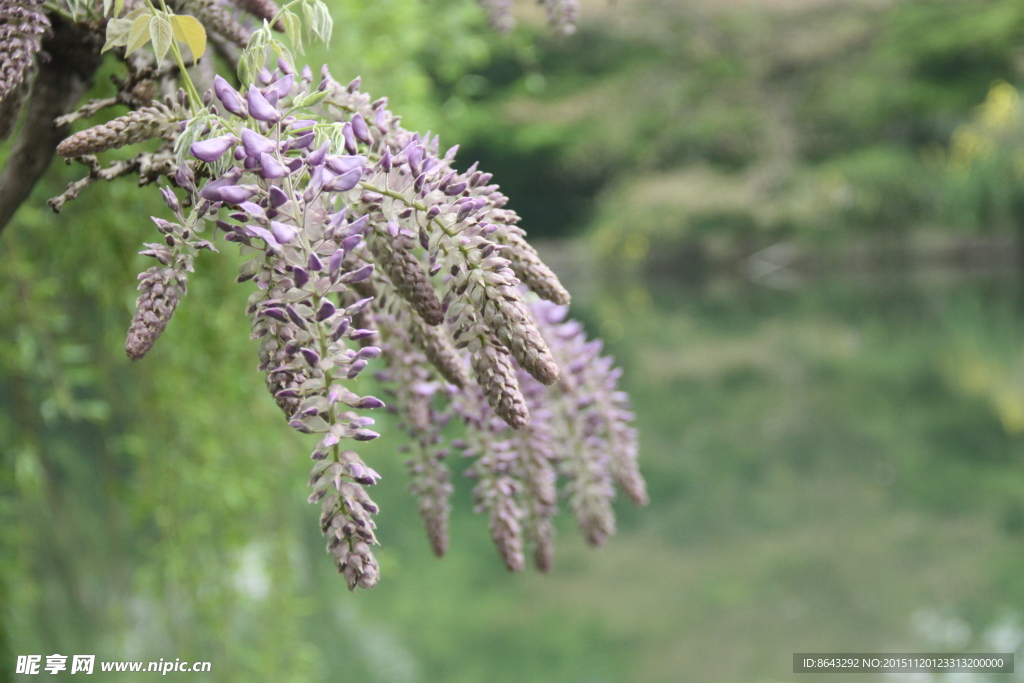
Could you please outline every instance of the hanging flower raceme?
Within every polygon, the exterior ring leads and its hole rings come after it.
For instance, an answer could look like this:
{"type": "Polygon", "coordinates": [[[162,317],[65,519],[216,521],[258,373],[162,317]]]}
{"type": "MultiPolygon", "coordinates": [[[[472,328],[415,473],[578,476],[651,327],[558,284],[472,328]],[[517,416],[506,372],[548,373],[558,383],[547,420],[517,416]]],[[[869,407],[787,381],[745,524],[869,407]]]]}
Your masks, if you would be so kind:
{"type": "Polygon", "coordinates": [[[618,374],[576,323],[562,322],[570,295],[533,249],[491,176],[473,166],[462,172],[454,167],[456,147],[440,154],[437,138],[406,131],[382,101],[360,92],[358,80],[343,87],[324,70],[316,85],[308,68],[299,73],[282,60],[276,73],[262,70],[257,83],[240,92],[218,76],[207,105],[175,128],[180,163],[173,179],[191,205],[187,219],[170,190],[164,194],[178,222],[156,221],[165,243],[146,247],[162,265],[141,275],[143,292],[126,348],[134,359],[150,348],[180,299],[197,250],[212,246],[196,237],[207,222],[248,255],[237,279],[256,285],[247,307],[267,387],[293,429],[315,437],[310,501],[321,503],[321,530],[350,589],[375,586],[380,574],[373,552],[377,507],[366,492],[380,477],[349,445],[378,437],[366,412],[386,405],[378,397],[360,395],[354,382],[371,365],[414,446],[408,465],[431,547],[440,556],[446,551],[452,482],[444,460],[454,450],[470,458],[477,510],[488,514],[492,536],[508,569],[521,570],[529,548],[539,569],[552,567],[558,477],[564,477],[567,498],[587,539],[596,544],[615,531],[611,502],[616,482],[638,503],[646,500],[636,463],[636,442],[624,396],[614,388],[618,374]]]}

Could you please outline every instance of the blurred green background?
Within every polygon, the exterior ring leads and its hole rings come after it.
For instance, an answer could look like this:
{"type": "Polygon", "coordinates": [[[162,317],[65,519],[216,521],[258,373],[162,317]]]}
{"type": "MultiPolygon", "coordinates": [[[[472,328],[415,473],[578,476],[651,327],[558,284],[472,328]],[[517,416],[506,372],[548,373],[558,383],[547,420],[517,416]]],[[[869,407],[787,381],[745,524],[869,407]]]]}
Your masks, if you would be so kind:
{"type": "Polygon", "coordinates": [[[599,551],[588,550],[563,518],[553,575],[507,575],[489,542],[485,520],[471,513],[470,482],[458,475],[450,556],[432,558],[406,484],[398,431],[384,418],[383,437],[361,451],[385,477],[377,489],[383,580],[375,590],[351,595],[333,571],[306,497],[309,442],[287,428],[262,384],[244,312],[248,288],[234,284],[235,255],[202,255],[185,301],[153,353],[133,366],[121,351],[144,259],[135,252],[155,235],[146,216],[166,213],[156,191],[122,183],[92,188],[57,217],[43,203],[81,172],[58,163],[0,240],[0,681],[12,680],[16,654],[92,653],[102,660],[209,659],[213,673],[168,676],[198,681],[561,682],[673,681],[1016,680],[1024,675],[957,678],[793,675],[791,653],[803,651],[1024,652],[1024,439],[1024,106],[1024,4],[1015,0],[585,0],[579,33],[563,40],[552,36],[532,2],[518,2],[519,29],[507,38],[488,32],[480,8],[465,0],[334,0],[335,38],[308,61],[328,60],[339,81],[361,73],[366,91],[388,96],[409,127],[436,131],[497,176],[544,254],[574,292],[573,313],[617,355],[635,405],[652,505],[641,510],[620,506],[620,533],[599,551]]]}

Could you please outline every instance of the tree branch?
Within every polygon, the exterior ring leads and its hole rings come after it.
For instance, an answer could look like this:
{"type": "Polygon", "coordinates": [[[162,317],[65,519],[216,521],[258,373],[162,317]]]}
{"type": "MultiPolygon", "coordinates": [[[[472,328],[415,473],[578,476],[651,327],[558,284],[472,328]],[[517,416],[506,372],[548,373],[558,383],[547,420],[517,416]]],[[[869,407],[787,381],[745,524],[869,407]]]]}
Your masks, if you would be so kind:
{"type": "Polygon", "coordinates": [[[69,135],[70,126],[54,126],[54,119],[72,110],[91,84],[93,75],[102,60],[96,33],[79,27],[57,16],[51,16],[54,32],[43,42],[43,50],[51,57],[41,64],[33,85],[31,97],[27,105],[24,123],[0,176],[0,232],[5,227],[49,166],[59,142],[69,135]]]}

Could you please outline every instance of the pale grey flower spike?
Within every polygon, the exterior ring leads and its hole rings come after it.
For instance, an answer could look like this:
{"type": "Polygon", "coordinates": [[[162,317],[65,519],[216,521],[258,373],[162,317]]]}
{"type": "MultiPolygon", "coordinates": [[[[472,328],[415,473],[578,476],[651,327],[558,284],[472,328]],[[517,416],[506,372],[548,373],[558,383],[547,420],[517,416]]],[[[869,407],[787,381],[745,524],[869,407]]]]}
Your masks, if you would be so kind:
{"type": "Polygon", "coordinates": [[[167,106],[159,103],[130,112],[126,115],[84,130],[74,134],[62,141],[57,148],[57,154],[69,158],[98,153],[160,137],[173,139],[177,131],[177,122],[171,109],[167,106]]]}
{"type": "Polygon", "coordinates": [[[125,346],[126,353],[132,361],[137,361],[145,356],[165,329],[179,302],[186,292],[187,280],[185,273],[177,271],[172,267],[154,266],[138,276],[140,283],[138,287],[141,293],[137,301],[135,314],[130,325],[125,346]]]}

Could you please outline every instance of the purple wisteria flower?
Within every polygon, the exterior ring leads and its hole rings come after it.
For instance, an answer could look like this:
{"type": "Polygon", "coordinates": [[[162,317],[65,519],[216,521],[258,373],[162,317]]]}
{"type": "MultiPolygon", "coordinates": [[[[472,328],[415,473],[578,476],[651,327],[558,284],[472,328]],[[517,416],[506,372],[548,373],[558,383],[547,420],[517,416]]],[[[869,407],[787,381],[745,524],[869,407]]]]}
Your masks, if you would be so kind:
{"type": "MultiPolygon", "coordinates": [[[[577,323],[564,321],[569,295],[526,240],[517,215],[505,207],[507,199],[476,164],[461,172],[454,167],[457,146],[441,153],[437,137],[407,132],[381,99],[374,101],[359,90],[358,79],[344,87],[323,70],[320,82],[284,63],[275,74],[265,69],[242,96],[223,79],[214,79],[214,96],[229,116],[210,125],[213,109],[204,113],[208,137],[190,142],[187,161],[175,174],[193,209],[164,235],[191,259],[200,225],[210,223],[248,255],[237,280],[256,285],[247,307],[267,387],[292,429],[315,438],[310,501],[321,505],[320,525],[329,550],[350,589],[373,587],[381,575],[374,555],[376,506],[366,491],[381,478],[349,446],[379,437],[365,411],[385,408],[385,401],[367,394],[363,378],[371,369],[414,444],[408,466],[431,547],[440,556],[448,547],[448,517],[453,486],[445,459],[455,451],[470,459],[477,510],[487,514],[493,540],[510,571],[524,568],[528,550],[540,571],[552,568],[559,481],[584,536],[596,546],[614,532],[613,500],[616,485],[637,503],[646,503],[646,491],[636,466],[637,444],[625,395],[617,389],[618,372],[577,323]]],[[[140,299],[141,321],[151,320],[148,311],[173,309],[185,288],[165,266],[146,276],[153,292],[140,299]]]]}

